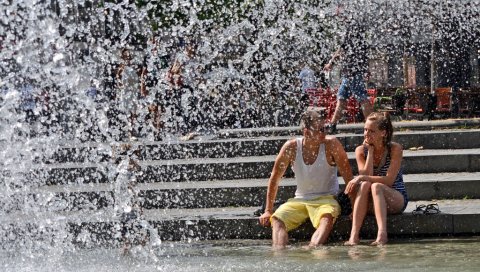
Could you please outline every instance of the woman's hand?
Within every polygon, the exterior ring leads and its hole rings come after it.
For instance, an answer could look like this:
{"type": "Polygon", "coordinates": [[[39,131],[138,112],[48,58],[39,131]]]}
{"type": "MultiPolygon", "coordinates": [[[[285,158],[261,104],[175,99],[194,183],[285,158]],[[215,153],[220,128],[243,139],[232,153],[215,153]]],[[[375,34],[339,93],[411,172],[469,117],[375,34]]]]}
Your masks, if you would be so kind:
{"type": "Polygon", "coordinates": [[[363,180],[365,178],[361,175],[352,179],[346,186],[344,193],[348,195],[352,193],[355,193],[358,189],[358,187],[363,180]]]}
{"type": "Polygon", "coordinates": [[[370,142],[366,139],[365,140],[364,138],[363,145],[369,149],[369,151],[374,149],[374,145],[372,143],[368,143],[370,142]]]}
{"type": "Polygon", "coordinates": [[[374,153],[374,149],[375,149],[373,144],[369,143],[367,139],[365,139],[363,143],[363,144],[367,149],[369,154],[373,154],[374,153]]]}

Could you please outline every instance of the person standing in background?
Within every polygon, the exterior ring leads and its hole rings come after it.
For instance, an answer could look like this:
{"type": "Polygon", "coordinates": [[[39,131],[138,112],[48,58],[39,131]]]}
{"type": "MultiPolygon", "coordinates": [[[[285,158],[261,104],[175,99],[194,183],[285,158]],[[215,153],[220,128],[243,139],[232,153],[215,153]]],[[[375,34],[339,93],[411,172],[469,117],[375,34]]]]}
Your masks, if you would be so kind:
{"type": "Polygon", "coordinates": [[[359,20],[353,18],[351,12],[342,11],[342,7],[338,7],[336,15],[347,24],[347,30],[339,49],[335,52],[330,60],[324,67],[324,72],[329,72],[338,59],[342,63],[341,76],[341,83],[337,95],[337,103],[334,115],[330,121],[329,130],[330,135],[337,133],[336,126],[342,116],[343,111],[346,107],[348,98],[353,97],[360,103],[364,117],[366,117],[374,110],[369,101],[364,78],[368,70],[368,46],[366,40],[366,26],[359,20]]]}

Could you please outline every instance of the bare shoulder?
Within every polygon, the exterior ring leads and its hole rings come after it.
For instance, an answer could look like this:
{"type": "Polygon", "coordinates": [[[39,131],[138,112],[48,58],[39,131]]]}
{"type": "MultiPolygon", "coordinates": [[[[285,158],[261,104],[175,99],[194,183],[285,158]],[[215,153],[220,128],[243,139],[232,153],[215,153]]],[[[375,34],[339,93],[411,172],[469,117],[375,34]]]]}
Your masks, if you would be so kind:
{"type": "Polygon", "coordinates": [[[340,150],[344,150],[344,148],[342,144],[335,136],[327,135],[325,138],[325,143],[327,150],[333,150],[337,151],[340,150]]]}
{"type": "Polygon", "coordinates": [[[297,145],[296,139],[294,138],[288,140],[284,143],[283,148],[286,149],[296,149],[297,145]]]}
{"type": "Polygon", "coordinates": [[[334,145],[341,144],[340,142],[335,136],[331,135],[327,135],[326,137],[325,135],[325,143],[328,145],[334,145]]]}
{"type": "Polygon", "coordinates": [[[297,143],[295,138],[287,141],[286,141],[282,147],[278,158],[288,158],[288,160],[292,160],[295,157],[296,153],[297,143]]]}
{"type": "Polygon", "coordinates": [[[403,146],[400,144],[395,142],[391,142],[391,151],[394,152],[399,152],[403,151],[403,146]]]}
{"type": "Polygon", "coordinates": [[[364,152],[365,146],[362,144],[358,146],[355,148],[355,153],[358,154],[363,154],[364,152]]]}

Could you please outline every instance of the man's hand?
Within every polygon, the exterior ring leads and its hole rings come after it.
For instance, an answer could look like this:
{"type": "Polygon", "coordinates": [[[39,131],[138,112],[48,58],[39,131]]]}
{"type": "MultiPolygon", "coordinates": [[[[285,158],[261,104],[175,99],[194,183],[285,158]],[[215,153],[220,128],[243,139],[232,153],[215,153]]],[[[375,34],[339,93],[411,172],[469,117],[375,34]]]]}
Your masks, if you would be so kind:
{"type": "Polygon", "coordinates": [[[260,225],[264,226],[265,227],[269,227],[270,225],[270,217],[272,216],[271,212],[265,211],[267,212],[265,212],[259,217],[259,221],[260,225]]]}
{"type": "Polygon", "coordinates": [[[341,48],[339,48],[333,55],[330,61],[324,66],[323,71],[327,72],[331,71],[332,68],[335,60],[341,56],[342,52],[341,48]]]}

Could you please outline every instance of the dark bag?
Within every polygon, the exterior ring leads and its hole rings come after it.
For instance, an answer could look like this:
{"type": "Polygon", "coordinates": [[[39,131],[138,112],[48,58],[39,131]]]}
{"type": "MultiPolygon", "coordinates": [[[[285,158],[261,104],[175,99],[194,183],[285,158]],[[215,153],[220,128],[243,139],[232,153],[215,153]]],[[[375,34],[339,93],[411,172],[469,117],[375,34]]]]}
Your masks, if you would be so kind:
{"type": "Polygon", "coordinates": [[[350,215],[352,212],[352,206],[350,200],[350,199],[347,194],[345,194],[342,190],[337,196],[336,198],[341,208],[341,215],[350,215]]]}

